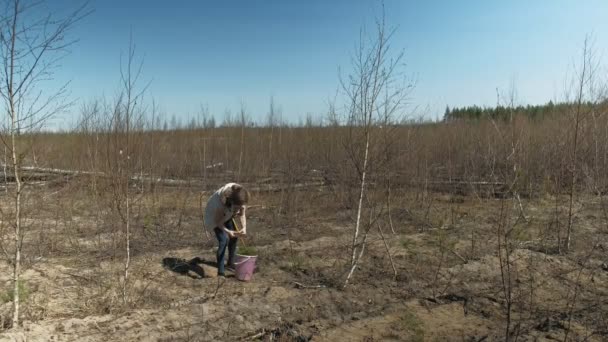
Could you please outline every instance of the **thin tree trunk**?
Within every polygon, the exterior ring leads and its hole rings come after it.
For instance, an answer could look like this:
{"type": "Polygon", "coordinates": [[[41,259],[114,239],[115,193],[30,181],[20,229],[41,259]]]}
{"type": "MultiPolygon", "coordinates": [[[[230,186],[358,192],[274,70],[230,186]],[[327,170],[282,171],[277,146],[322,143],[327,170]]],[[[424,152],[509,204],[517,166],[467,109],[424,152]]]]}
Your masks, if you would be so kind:
{"type": "Polygon", "coordinates": [[[4,156],[5,154],[4,161],[3,170],[4,174],[4,178],[5,192],[8,193],[8,182],[7,169],[8,155],[7,148],[8,147],[4,146],[4,156]]]}
{"type": "Polygon", "coordinates": [[[243,154],[244,142],[244,130],[245,122],[244,115],[242,115],[241,128],[241,135],[240,150],[238,166],[238,174],[237,181],[241,181],[242,163],[243,154]]]}
{"type": "Polygon", "coordinates": [[[367,231],[363,236],[360,249],[359,248],[359,253],[355,260],[352,264],[348,274],[345,280],[343,287],[344,288],[347,286],[350,280],[359,261],[363,255],[365,250],[365,246],[368,235],[367,231]]]}
{"type": "Polygon", "coordinates": [[[224,166],[227,171],[228,169],[228,139],[224,139],[225,145],[225,164],[224,166]]]}
{"type": "Polygon", "coordinates": [[[502,289],[506,307],[506,317],[505,340],[510,341],[511,330],[512,302],[512,290],[511,267],[510,263],[511,252],[509,244],[508,235],[505,230],[506,226],[508,224],[504,206],[504,198],[501,202],[501,206],[499,220],[497,229],[498,251],[499,263],[501,275],[502,289]]]}
{"type": "Polygon", "coordinates": [[[559,189],[560,183],[559,181],[556,181],[555,207],[554,208],[555,216],[555,220],[557,235],[557,254],[561,254],[562,245],[561,232],[561,227],[559,213],[560,213],[559,208],[559,197],[560,193],[558,189],[559,189]]]}
{"type": "Polygon", "coordinates": [[[569,198],[568,219],[568,223],[566,235],[566,244],[565,249],[567,253],[570,249],[573,220],[574,215],[573,210],[574,194],[576,181],[577,163],[577,153],[579,129],[581,118],[582,105],[585,80],[587,76],[587,39],[585,42],[583,53],[583,65],[580,77],[577,98],[577,104],[575,118],[575,122],[573,142],[573,148],[571,160],[571,174],[569,188],[569,198]]]}
{"type": "Polygon", "coordinates": [[[520,217],[523,218],[526,223],[528,223],[528,220],[526,216],[525,217],[525,212],[523,206],[520,196],[517,190],[515,190],[514,193],[514,197],[517,202],[519,211],[520,213],[520,217]]]}
{"type": "Polygon", "coordinates": [[[274,126],[274,122],[272,122],[271,125],[270,135],[269,144],[269,149],[268,156],[269,154],[268,169],[268,174],[271,174],[272,166],[272,150],[273,136],[274,126]]]}
{"type": "Polygon", "coordinates": [[[391,191],[390,174],[388,180],[387,200],[387,208],[389,221],[389,225],[392,233],[395,234],[396,234],[393,223],[392,219],[391,206],[391,191]]]}
{"type": "Polygon", "coordinates": [[[132,72],[131,68],[134,54],[132,39],[129,48],[129,56],[127,68],[127,73],[125,81],[126,89],[126,101],[125,122],[126,134],[125,155],[123,158],[127,161],[124,163],[125,167],[124,187],[125,203],[125,226],[126,258],[124,268],[123,297],[123,302],[126,306],[128,302],[128,295],[127,290],[128,286],[130,262],[130,207],[129,184],[132,169],[131,168],[131,152],[130,121],[133,109],[134,109],[132,94],[134,84],[132,80],[132,72]]]}
{"type": "MultiPolygon", "coordinates": [[[[367,167],[369,148],[369,142],[370,138],[369,133],[369,128],[366,128],[366,144],[362,172],[360,188],[357,216],[355,228],[353,235],[352,246],[351,266],[355,265],[357,258],[356,259],[357,250],[357,243],[359,234],[361,217],[362,212],[363,200],[365,191],[367,167]]],[[[350,271],[354,270],[354,268],[350,271]]]]}
{"type": "MultiPolygon", "coordinates": [[[[11,134],[12,156],[12,165],[14,172],[16,185],[15,196],[15,227],[14,231],[15,237],[14,236],[15,250],[13,268],[13,323],[13,327],[19,327],[20,300],[19,285],[20,281],[21,255],[21,201],[22,185],[19,168],[19,161],[16,152],[16,142],[14,128],[11,134]]],[[[15,126],[15,122],[14,111],[12,120],[13,129],[15,126]]]]}
{"type": "MultiPolygon", "coordinates": [[[[126,242],[126,256],[124,272],[123,295],[123,301],[125,305],[128,303],[128,295],[127,291],[130,263],[130,205],[129,186],[131,166],[130,159],[130,122],[129,124],[130,116],[129,110],[128,108],[126,119],[126,166],[125,175],[126,173],[125,182],[125,202],[126,220],[125,224],[126,242]]],[[[127,105],[130,106],[130,102],[127,102],[127,105]]]]}
{"type": "Polygon", "coordinates": [[[203,142],[203,182],[206,188],[207,175],[206,152],[206,139],[204,139],[203,142]]]}
{"type": "Polygon", "coordinates": [[[15,197],[15,221],[14,236],[15,248],[13,271],[13,319],[12,324],[14,329],[19,326],[20,303],[20,295],[19,291],[21,260],[21,198],[22,186],[19,167],[20,161],[18,157],[16,149],[17,145],[16,141],[16,137],[18,126],[18,121],[15,103],[15,96],[13,87],[14,83],[15,52],[17,17],[20,9],[17,2],[15,2],[13,16],[11,37],[10,60],[10,71],[8,85],[8,96],[11,121],[11,147],[12,165],[16,184],[15,197]]]}
{"type": "Polygon", "coordinates": [[[93,173],[92,177],[93,189],[93,193],[97,194],[97,175],[94,173],[98,171],[98,155],[97,157],[98,152],[99,140],[97,128],[95,128],[96,132],[95,133],[95,137],[93,149],[93,159],[92,163],[93,163],[92,169],[93,173]]]}
{"type": "Polygon", "coordinates": [[[126,192],[126,250],[126,257],[124,273],[123,294],[123,301],[126,305],[128,301],[127,292],[127,285],[129,273],[130,263],[130,206],[128,190],[128,181],[127,179],[126,192]]]}
{"type": "Polygon", "coordinates": [[[377,224],[378,229],[385,247],[386,249],[387,254],[389,258],[394,275],[393,279],[396,280],[397,276],[397,272],[391,253],[387,242],[385,238],[382,230],[380,224],[377,224]]]}

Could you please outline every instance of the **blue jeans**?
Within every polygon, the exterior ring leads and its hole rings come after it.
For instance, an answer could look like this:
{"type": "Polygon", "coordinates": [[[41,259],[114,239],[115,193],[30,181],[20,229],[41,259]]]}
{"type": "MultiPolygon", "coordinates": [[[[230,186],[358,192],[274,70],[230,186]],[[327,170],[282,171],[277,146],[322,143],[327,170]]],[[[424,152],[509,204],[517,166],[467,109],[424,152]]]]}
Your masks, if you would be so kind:
{"type": "MultiPolygon", "coordinates": [[[[226,247],[228,247],[229,256],[228,257],[228,265],[233,266],[236,253],[238,238],[230,238],[226,232],[221,229],[216,227],[214,231],[219,244],[216,256],[217,260],[218,274],[224,274],[225,268],[224,263],[226,247]]],[[[231,219],[230,221],[225,222],[224,226],[229,230],[235,231],[235,228],[231,219]]]]}

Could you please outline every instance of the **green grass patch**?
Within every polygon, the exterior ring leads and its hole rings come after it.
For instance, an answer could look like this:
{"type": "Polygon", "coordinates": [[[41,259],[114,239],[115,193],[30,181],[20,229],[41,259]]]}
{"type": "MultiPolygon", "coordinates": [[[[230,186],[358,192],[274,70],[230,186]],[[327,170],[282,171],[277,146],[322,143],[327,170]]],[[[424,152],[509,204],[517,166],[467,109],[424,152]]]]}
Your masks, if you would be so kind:
{"type": "Polygon", "coordinates": [[[286,266],[287,269],[293,272],[298,271],[304,270],[306,267],[306,259],[303,255],[297,254],[293,254],[288,257],[288,260],[286,266]]]}
{"type": "Polygon", "coordinates": [[[237,250],[237,254],[241,255],[252,256],[256,256],[257,254],[257,250],[255,247],[251,246],[239,246],[237,250]]]}
{"type": "Polygon", "coordinates": [[[401,318],[402,323],[404,327],[411,335],[409,337],[409,341],[422,342],[425,340],[425,336],[424,325],[420,320],[414,313],[406,311],[401,318]]]}
{"type": "MultiPolygon", "coordinates": [[[[26,302],[30,295],[30,291],[26,284],[22,279],[18,283],[18,289],[20,302],[26,302]]],[[[0,299],[3,303],[12,302],[14,299],[14,288],[12,282],[0,295],[0,299]]]]}

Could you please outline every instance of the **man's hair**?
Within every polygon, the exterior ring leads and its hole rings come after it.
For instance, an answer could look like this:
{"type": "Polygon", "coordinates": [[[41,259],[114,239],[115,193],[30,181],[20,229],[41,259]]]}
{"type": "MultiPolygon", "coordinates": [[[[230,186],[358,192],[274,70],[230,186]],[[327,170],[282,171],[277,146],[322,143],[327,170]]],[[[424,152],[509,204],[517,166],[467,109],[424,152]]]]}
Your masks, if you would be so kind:
{"type": "Polygon", "coordinates": [[[249,200],[249,193],[244,187],[240,186],[233,186],[232,190],[231,192],[227,198],[226,203],[228,206],[233,205],[237,205],[241,206],[247,204],[249,200]]]}

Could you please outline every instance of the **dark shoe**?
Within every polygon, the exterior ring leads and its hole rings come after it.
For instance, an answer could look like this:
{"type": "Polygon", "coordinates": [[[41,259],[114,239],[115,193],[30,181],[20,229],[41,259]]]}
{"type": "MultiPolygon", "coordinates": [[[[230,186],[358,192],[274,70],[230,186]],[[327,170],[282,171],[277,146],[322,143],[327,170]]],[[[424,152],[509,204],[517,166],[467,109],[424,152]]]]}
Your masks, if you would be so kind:
{"type": "Polygon", "coordinates": [[[195,257],[189,261],[189,264],[200,264],[204,262],[205,261],[201,258],[199,257],[195,257]]]}
{"type": "Polygon", "coordinates": [[[228,265],[227,264],[226,269],[232,272],[235,272],[235,265],[233,264],[232,265],[228,265]]]}
{"type": "Polygon", "coordinates": [[[225,273],[218,273],[218,277],[225,277],[225,273]]]}

